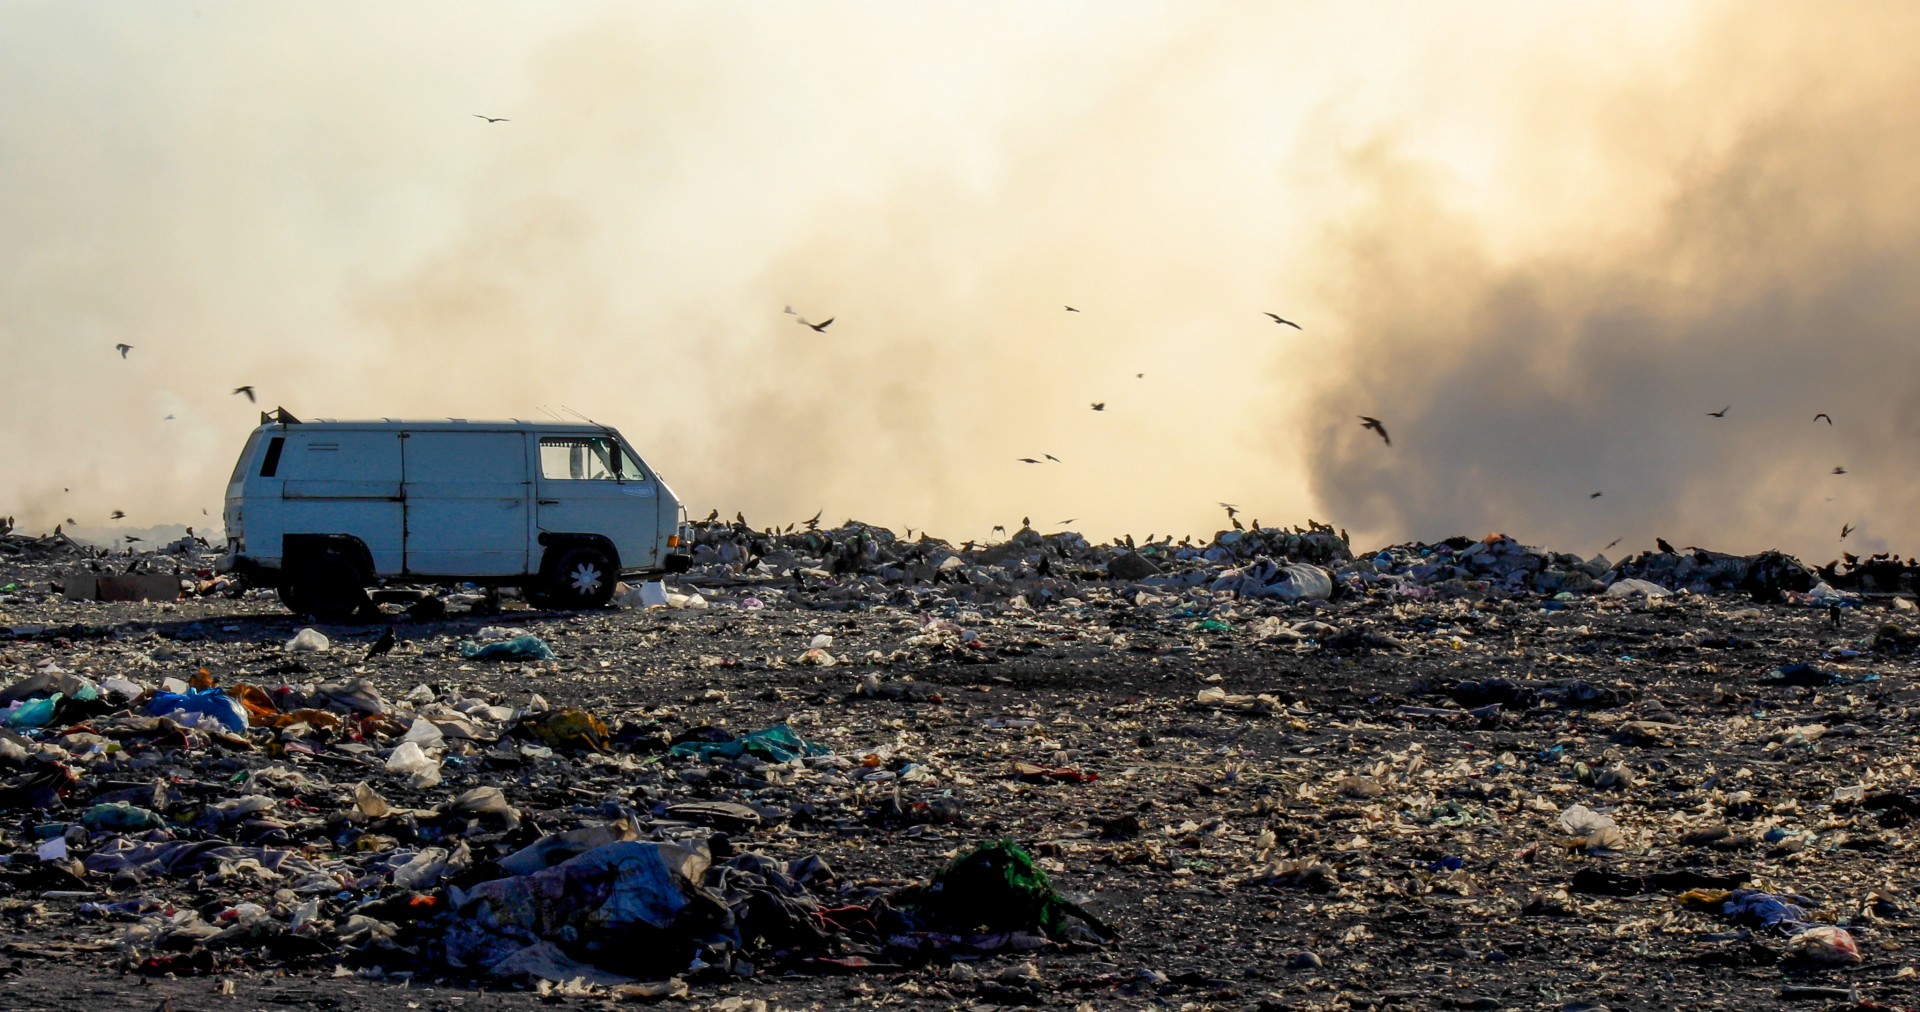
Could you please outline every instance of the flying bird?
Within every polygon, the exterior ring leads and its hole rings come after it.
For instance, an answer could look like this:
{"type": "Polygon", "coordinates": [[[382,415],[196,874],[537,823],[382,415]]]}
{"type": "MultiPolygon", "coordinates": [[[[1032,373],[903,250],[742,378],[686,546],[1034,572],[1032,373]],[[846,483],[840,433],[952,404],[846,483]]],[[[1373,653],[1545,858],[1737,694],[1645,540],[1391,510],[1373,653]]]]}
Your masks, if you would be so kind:
{"type": "Polygon", "coordinates": [[[996,533],[1003,537],[1006,535],[1006,528],[1002,525],[994,525],[990,530],[990,534],[996,533]]]}
{"type": "Polygon", "coordinates": [[[1291,326],[1298,330],[1304,330],[1301,326],[1293,321],[1287,320],[1272,312],[1264,313],[1269,317],[1277,324],[1291,326]]]}
{"type": "Polygon", "coordinates": [[[1368,416],[1358,416],[1363,422],[1363,428],[1378,432],[1387,446],[1391,446],[1391,440],[1383,424],[1376,418],[1368,416]]]}
{"type": "Polygon", "coordinates": [[[1596,499],[1602,497],[1603,493],[1600,491],[1596,491],[1589,494],[1589,499],[1596,499]]]}
{"type": "Polygon", "coordinates": [[[175,420],[175,415],[169,414],[162,420],[175,420]]]}
{"type": "Polygon", "coordinates": [[[122,510],[113,510],[110,519],[117,520],[123,519],[127,516],[122,510]]]}
{"type": "Polygon", "coordinates": [[[824,507],[804,523],[810,530],[816,528],[820,519],[824,512],[824,507]]]}
{"type": "Polygon", "coordinates": [[[820,333],[824,333],[827,327],[833,323],[837,317],[831,317],[824,321],[816,324],[806,321],[803,317],[799,317],[798,322],[820,333]]]}
{"type": "Polygon", "coordinates": [[[1656,545],[1661,552],[1668,554],[1678,554],[1675,548],[1668,542],[1663,539],[1665,538],[1656,537],[1656,545]]]}
{"type": "Polygon", "coordinates": [[[122,358],[126,359],[133,346],[123,343],[115,344],[115,349],[119,352],[122,358]]]}
{"type": "Polygon", "coordinates": [[[255,394],[254,387],[250,385],[244,385],[233,389],[232,394],[237,395],[244,394],[248,399],[250,403],[258,403],[255,394]]]}
{"type": "Polygon", "coordinates": [[[791,305],[786,305],[783,312],[787,315],[798,315],[791,305]]]}
{"type": "Polygon", "coordinates": [[[1847,473],[1847,469],[1842,466],[1835,466],[1832,470],[1832,475],[1843,475],[1847,473]]]}
{"type": "Polygon", "coordinates": [[[1136,379],[1144,379],[1144,373],[1142,372],[1140,373],[1136,373],[1136,379]]]}
{"type": "Polygon", "coordinates": [[[1611,549],[1622,541],[1624,537],[1615,539],[1602,549],[1603,552],[1611,549]]]}
{"type": "Polygon", "coordinates": [[[1236,505],[1224,502],[1218,503],[1226,512],[1230,519],[1234,518],[1239,509],[1236,505]]]}
{"type": "Polygon", "coordinates": [[[1843,540],[1855,529],[1855,526],[1850,524],[1845,524],[1840,535],[1840,539],[1843,540]]]}
{"type": "Polygon", "coordinates": [[[1717,411],[1706,413],[1710,417],[1723,418],[1730,408],[1730,404],[1717,411]]]}
{"type": "Polygon", "coordinates": [[[1057,525],[1062,526],[1076,522],[1077,518],[1069,518],[1057,522],[1057,525]]]}
{"type": "Polygon", "coordinates": [[[1103,411],[1106,405],[1105,402],[1093,402],[1091,405],[1091,410],[1098,412],[1103,411]]]}
{"type": "Polygon", "coordinates": [[[1826,413],[1822,412],[1813,416],[1813,420],[1825,420],[1829,426],[1832,426],[1833,422],[1830,416],[1826,413]]]}
{"type": "Polygon", "coordinates": [[[1047,460],[1058,463],[1062,463],[1063,461],[1051,454],[1042,454],[1047,460]]]}
{"type": "Polygon", "coordinates": [[[1039,459],[1022,457],[1024,458],[1017,458],[1017,461],[1028,464],[1039,464],[1043,462],[1039,459]]]}
{"type": "Polygon", "coordinates": [[[1081,311],[1070,305],[1065,306],[1065,311],[1077,313],[1081,311]]]}
{"type": "Polygon", "coordinates": [[[388,654],[397,643],[394,627],[388,626],[381,636],[370,646],[363,660],[369,661],[376,657],[388,654]]]}
{"type": "Polygon", "coordinates": [[[137,543],[143,541],[142,538],[135,536],[124,536],[124,540],[129,543],[137,543]]]}
{"type": "Polygon", "coordinates": [[[473,114],[476,118],[481,118],[488,123],[508,122],[509,120],[503,117],[492,117],[481,114],[473,114]]]}

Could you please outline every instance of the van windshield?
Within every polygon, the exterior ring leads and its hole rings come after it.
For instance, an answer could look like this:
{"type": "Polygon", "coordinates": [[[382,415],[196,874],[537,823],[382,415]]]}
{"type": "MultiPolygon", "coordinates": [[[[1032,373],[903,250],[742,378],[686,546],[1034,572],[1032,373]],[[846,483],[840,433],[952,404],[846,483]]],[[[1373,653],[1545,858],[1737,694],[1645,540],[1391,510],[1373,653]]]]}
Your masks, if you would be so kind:
{"type": "Polygon", "coordinates": [[[230,485],[243,482],[248,473],[249,464],[254,460],[263,436],[262,430],[255,430],[250,436],[237,461],[229,482],[230,485]]]}
{"type": "Polygon", "coordinates": [[[617,441],[609,437],[593,436],[547,436],[540,439],[540,457],[542,478],[550,480],[609,480],[642,481],[647,477],[635,458],[617,441]]]}

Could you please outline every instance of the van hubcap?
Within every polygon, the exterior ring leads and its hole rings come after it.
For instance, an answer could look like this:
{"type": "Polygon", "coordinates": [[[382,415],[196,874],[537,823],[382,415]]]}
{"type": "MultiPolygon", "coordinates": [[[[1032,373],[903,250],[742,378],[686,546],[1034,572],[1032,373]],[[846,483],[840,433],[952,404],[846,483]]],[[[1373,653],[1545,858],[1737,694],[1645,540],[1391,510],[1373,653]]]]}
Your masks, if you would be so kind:
{"type": "Polygon", "coordinates": [[[570,589],[581,595],[588,595],[597,591],[602,583],[602,574],[596,566],[582,562],[569,573],[568,582],[570,589]]]}

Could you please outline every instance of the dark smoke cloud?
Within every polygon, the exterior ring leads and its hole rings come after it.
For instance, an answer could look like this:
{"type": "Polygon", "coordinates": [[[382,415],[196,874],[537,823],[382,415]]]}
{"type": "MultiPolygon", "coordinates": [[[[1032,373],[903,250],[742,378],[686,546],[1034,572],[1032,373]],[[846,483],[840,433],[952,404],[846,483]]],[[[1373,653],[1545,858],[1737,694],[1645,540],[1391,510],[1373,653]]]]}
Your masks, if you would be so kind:
{"type": "Polygon", "coordinates": [[[1742,552],[1778,546],[1816,559],[1920,543],[1920,488],[1913,463],[1920,446],[1920,299],[1919,108],[1904,99],[1920,82],[1915,66],[1876,58],[1920,40],[1909,9],[1851,8],[1845,26],[1814,25],[1785,53],[1767,43],[1780,29],[1726,20],[1693,57],[1700,86],[1727,105],[1714,110],[1702,95],[1630,89],[1614,98],[1610,172],[1671,180],[1630,235],[1611,230],[1603,215],[1520,257],[1497,258],[1478,222],[1450,207],[1433,172],[1395,153],[1390,140],[1350,151],[1346,165],[1369,201],[1330,233],[1343,258],[1331,283],[1355,337],[1339,377],[1318,390],[1309,464],[1314,491],[1330,512],[1372,540],[1497,532],[1588,554],[1624,535],[1614,557],[1655,539],[1742,552]],[[1395,437],[1391,450],[1357,426],[1356,413],[1381,416],[1395,437]],[[1672,106],[1695,108],[1701,133],[1688,135],[1672,106]],[[1843,522],[1860,527],[1842,546],[1843,522]]]}

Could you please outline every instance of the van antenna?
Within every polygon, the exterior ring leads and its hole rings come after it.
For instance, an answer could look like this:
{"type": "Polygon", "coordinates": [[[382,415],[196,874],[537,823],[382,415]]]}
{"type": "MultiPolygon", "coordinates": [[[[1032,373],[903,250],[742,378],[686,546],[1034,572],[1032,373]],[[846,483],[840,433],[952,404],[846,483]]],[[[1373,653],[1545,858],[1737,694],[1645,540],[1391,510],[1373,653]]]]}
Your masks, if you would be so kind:
{"type": "Polygon", "coordinates": [[[577,411],[566,405],[561,405],[561,409],[587,423],[591,425],[600,426],[600,423],[577,411]]]}
{"type": "Polygon", "coordinates": [[[536,405],[537,409],[541,411],[556,421],[564,421],[564,419],[550,408],[544,405],[536,405]]]}

